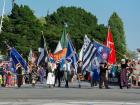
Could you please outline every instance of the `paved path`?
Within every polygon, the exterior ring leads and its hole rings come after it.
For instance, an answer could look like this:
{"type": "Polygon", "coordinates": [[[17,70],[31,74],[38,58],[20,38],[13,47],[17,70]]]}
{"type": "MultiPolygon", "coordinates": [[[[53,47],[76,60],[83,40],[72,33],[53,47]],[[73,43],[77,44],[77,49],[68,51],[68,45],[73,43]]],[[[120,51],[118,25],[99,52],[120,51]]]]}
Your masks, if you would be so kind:
{"type": "Polygon", "coordinates": [[[89,101],[79,101],[65,100],[58,100],[60,101],[52,100],[19,100],[15,101],[3,102],[0,102],[0,105],[140,105],[140,103],[135,103],[137,102],[133,103],[135,102],[122,102],[108,101],[91,101],[93,102],[89,101]]]}
{"type": "Polygon", "coordinates": [[[31,87],[31,85],[27,86],[28,85],[25,85],[20,88],[0,88],[0,105],[140,105],[140,90],[138,89],[122,89],[122,90],[115,86],[110,88],[113,88],[111,89],[98,89],[98,87],[91,88],[89,84],[85,83],[84,83],[80,89],[76,86],[78,85],[71,86],[71,88],[63,88],[65,87],[60,88],[56,87],[57,88],[49,88],[45,86],[41,85],[38,85],[34,88],[31,87]]]}

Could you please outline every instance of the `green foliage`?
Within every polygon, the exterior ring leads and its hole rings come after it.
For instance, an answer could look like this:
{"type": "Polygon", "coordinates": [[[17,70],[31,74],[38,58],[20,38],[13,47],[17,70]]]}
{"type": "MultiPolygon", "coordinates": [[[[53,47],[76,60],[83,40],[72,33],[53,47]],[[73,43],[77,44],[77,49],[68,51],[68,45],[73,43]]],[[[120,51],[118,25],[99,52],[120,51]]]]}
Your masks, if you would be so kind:
{"type": "MultiPolygon", "coordinates": [[[[46,29],[50,31],[46,34],[50,34],[47,36],[52,36],[52,40],[60,40],[57,38],[60,38],[64,24],[65,23],[69,24],[68,25],[67,31],[73,42],[74,46],[77,50],[81,48],[82,47],[84,35],[86,34],[92,39],[103,39],[100,41],[103,41],[105,36],[105,29],[106,29],[104,25],[99,25],[97,24],[97,20],[96,16],[92,15],[91,13],[87,12],[83,9],[74,7],[60,7],[57,11],[51,14],[46,16],[46,24],[47,22],[46,29]],[[52,30],[54,31],[51,31],[52,30]]],[[[52,48],[53,48],[52,43],[51,43],[48,45],[52,48]]],[[[57,44],[56,42],[55,45],[57,44]]],[[[48,41],[49,43],[49,40],[48,41]]]]}
{"type": "Polygon", "coordinates": [[[128,58],[131,59],[136,59],[137,57],[137,52],[135,51],[128,50],[127,53],[128,58]]]}
{"type": "Polygon", "coordinates": [[[121,56],[126,54],[126,43],[124,30],[123,23],[121,19],[117,14],[117,13],[114,12],[111,16],[108,23],[111,28],[112,33],[114,42],[115,44],[115,48],[117,52],[120,52],[118,53],[117,54],[117,60],[119,60],[123,57],[121,56]]]}
{"type": "MultiPolygon", "coordinates": [[[[1,40],[8,41],[8,43],[12,46],[16,47],[17,49],[18,50],[22,52],[27,52],[29,49],[31,47],[37,50],[38,46],[39,39],[41,34],[42,29],[43,31],[43,26],[40,22],[35,16],[32,10],[27,6],[19,6],[16,4],[14,4],[14,6],[12,10],[10,15],[7,16],[4,20],[2,31],[2,35],[0,37],[1,40]]],[[[4,48],[3,43],[2,41],[1,42],[0,44],[2,45],[1,48],[3,50],[5,50],[5,46],[4,48]]]]}
{"type": "MultiPolygon", "coordinates": [[[[45,36],[48,48],[53,52],[55,49],[58,42],[59,41],[63,31],[64,24],[67,23],[68,25],[67,32],[72,40],[74,47],[78,50],[82,47],[84,35],[87,34],[90,39],[94,39],[102,43],[105,41],[107,32],[107,27],[102,24],[98,24],[96,16],[88,12],[81,8],[73,7],[61,7],[55,12],[51,14],[47,14],[47,16],[45,17],[38,18],[35,16],[33,11],[27,6],[26,6],[14,4],[14,6],[11,12],[11,14],[4,17],[3,27],[2,30],[3,30],[1,35],[0,36],[0,48],[2,52],[6,52],[5,48],[6,49],[3,43],[3,41],[7,41],[10,45],[16,47],[18,51],[23,52],[25,52],[24,56],[28,51],[29,53],[29,48],[31,48],[35,50],[39,47],[39,43],[41,35],[41,31],[43,31],[44,35],[45,36]]],[[[122,53],[123,54],[125,54],[126,50],[126,46],[124,33],[122,20],[119,17],[116,13],[113,13],[109,20],[109,25],[111,26],[114,40],[115,44],[116,50],[122,53]]],[[[119,59],[119,57],[121,56],[117,55],[119,59]]]]}

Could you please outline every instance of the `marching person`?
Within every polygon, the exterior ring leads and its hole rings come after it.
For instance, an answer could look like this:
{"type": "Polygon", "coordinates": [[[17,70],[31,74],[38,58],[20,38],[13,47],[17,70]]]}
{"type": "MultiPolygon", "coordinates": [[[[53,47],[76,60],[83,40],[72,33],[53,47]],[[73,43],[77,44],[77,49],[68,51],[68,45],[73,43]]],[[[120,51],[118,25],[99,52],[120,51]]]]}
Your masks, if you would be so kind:
{"type": "Polygon", "coordinates": [[[55,76],[55,82],[54,87],[57,82],[58,79],[58,87],[62,86],[61,85],[61,81],[62,71],[60,70],[61,68],[61,64],[59,63],[61,62],[57,63],[57,69],[55,70],[55,74],[56,78],[55,76]]]}
{"type": "Polygon", "coordinates": [[[70,74],[71,68],[70,70],[71,65],[71,61],[72,62],[70,58],[66,58],[65,64],[63,65],[64,71],[64,77],[66,82],[65,87],[65,88],[69,88],[68,82],[70,79],[70,74]]]}
{"type": "Polygon", "coordinates": [[[41,84],[43,84],[45,72],[44,74],[44,68],[40,66],[39,65],[38,70],[39,77],[41,84]]]}
{"type": "Polygon", "coordinates": [[[101,90],[103,86],[103,82],[104,84],[106,89],[110,89],[108,86],[108,80],[107,82],[106,72],[108,69],[108,65],[106,61],[104,61],[100,63],[100,76],[99,87],[101,90]]]}
{"type": "Polygon", "coordinates": [[[33,66],[31,73],[31,75],[32,87],[35,87],[35,85],[38,79],[37,67],[35,66],[33,66]]]}
{"type": "Polygon", "coordinates": [[[81,88],[81,84],[80,84],[82,79],[83,81],[84,79],[84,78],[82,74],[82,61],[78,61],[77,76],[78,81],[79,85],[79,88],[81,88]]]}
{"type": "Polygon", "coordinates": [[[91,69],[91,87],[96,86],[97,86],[97,84],[99,80],[99,69],[98,71],[99,67],[97,66],[98,65],[94,63],[90,66],[92,66],[91,69]]]}
{"type": "Polygon", "coordinates": [[[124,59],[121,60],[121,65],[120,78],[120,89],[123,89],[124,86],[127,86],[128,89],[128,87],[127,74],[127,67],[128,69],[127,61],[124,59]]]}
{"type": "Polygon", "coordinates": [[[56,68],[56,64],[54,63],[48,62],[48,71],[47,82],[47,86],[48,84],[50,89],[52,86],[54,86],[55,82],[55,77],[54,73],[56,68]]]}
{"type": "Polygon", "coordinates": [[[23,76],[22,75],[22,71],[21,64],[19,62],[16,66],[17,79],[17,86],[20,88],[22,84],[22,80],[23,76]]]}

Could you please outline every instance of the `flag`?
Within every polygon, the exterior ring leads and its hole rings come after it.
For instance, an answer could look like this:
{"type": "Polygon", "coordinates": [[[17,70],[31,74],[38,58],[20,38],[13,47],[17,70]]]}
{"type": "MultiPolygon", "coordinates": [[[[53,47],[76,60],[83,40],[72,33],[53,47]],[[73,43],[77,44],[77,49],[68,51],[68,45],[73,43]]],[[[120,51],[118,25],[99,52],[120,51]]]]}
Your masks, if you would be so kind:
{"type": "Polygon", "coordinates": [[[46,42],[44,36],[45,35],[42,35],[40,41],[40,46],[38,50],[40,53],[40,54],[37,61],[37,66],[40,65],[44,64],[45,62],[46,57],[47,55],[46,46],[46,42]]]}
{"type": "Polygon", "coordinates": [[[96,48],[94,45],[94,43],[90,41],[90,40],[86,35],[84,39],[83,52],[83,61],[82,59],[83,63],[82,70],[86,70],[87,68],[91,62],[95,54],[97,49],[96,48]]]}
{"type": "Polygon", "coordinates": [[[59,41],[56,48],[54,52],[54,54],[58,52],[63,50],[61,45],[60,41],[59,41]]]}
{"type": "Polygon", "coordinates": [[[28,58],[28,62],[31,62],[33,65],[35,63],[36,59],[37,58],[35,52],[34,54],[34,50],[33,52],[31,48],[29,54],[28,58]]]}
{"type": "Polygon", "coordinates": [[[110,48],[110,51],[108,59],[108,63],[110,64],[114,64],[116,61],[116,56],[114,44],[111,31],[110,32],[110,27],[108,30],[107,38],[105,43],[108,48],[110,48]]]}
{"type": "Polygon", "coordinates": [[[10,55],[15,65],[17,65],[19,62],[26,71],[27,69],[28,64],[26,62],[22,57],[17,51],[15,48],[11,48],[10,51],[10,55]]]}
{"type": "Polygon", "coordinates": [[[53,56],[55,61],[59,60],[63,58],[65,58],[67,50],[68,42],[66,30],[64,27],[63,34],[62,33],[61,37],[60,41],[59,41],[53,56]]]}
{"type": "Polygon", "coordinates": [[[88,45],[91,41],[90,40],[87,36],[86,34],[84,38],[84,43],[79,54],[79,60],[82,61],[83,57],[83,51],[84,53],[88,45]]]}
{"type": "Polygon", "coordinates": [[[106,62],[109,56],[110,49],[107,47],[101,44],[96,41],[94,41],[94,46],[96,47],[97,51],[94,57],[96,59],[96,63],[98,60],[98,63],[100,63],[105,60],[106,62]]]}
{"type": "Polygon", "coordinates": [[[34,52],[33,52],[31,48],[29,53],[28,60],[28,64],[29,70],[32,70],[32,66],[34,65],[36,60],[36,56],[34,52]]]}
{"type": "Polygon", "coordinates": [[[83,53],[83,49],[82,47],[79,53],[79,61],[82,61],[83,53]]]}
{"type": "Polygon", "coordinates": [[[67,48],[68,42],[67,33],[66,32],[66,28],[64,28],[63,34],[62,34],[60,42],[63,49],[66,48],[67,48]]]}
{"type": "Polygon", "coordinates": [[[72,66],[74,67],[75,71],[76,74],[77,72],[77,66],[78,56],[71,41],[69,37],[68,45],[67,49],[66,58],[71,58],[72,62],[72,66]]]}

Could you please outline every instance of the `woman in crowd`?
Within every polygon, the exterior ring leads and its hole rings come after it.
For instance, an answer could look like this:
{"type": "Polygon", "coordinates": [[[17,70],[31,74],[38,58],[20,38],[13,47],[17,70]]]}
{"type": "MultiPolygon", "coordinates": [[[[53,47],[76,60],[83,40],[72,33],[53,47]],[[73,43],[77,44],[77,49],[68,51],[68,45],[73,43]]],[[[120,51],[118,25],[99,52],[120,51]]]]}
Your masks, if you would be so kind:
{"type": "Polygon", "coordinates": [[[121,65],[120,78],[120,89],[124,89],[122,88],[126,86],[128,89],[128,84],[127,75],[128,63],[128,59],[127,61],[124,59],[121,60],[121,65]]]}
{"type": "Polygon", "coordinates": [[[56,64],[54,63],[48,62],[48,71],[47,82],[47,86],[48,84],[50,89],[52,86],[54,86],[55,82],[55,77],[54,73],[56,68],[56,64]]]}

